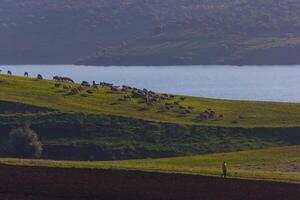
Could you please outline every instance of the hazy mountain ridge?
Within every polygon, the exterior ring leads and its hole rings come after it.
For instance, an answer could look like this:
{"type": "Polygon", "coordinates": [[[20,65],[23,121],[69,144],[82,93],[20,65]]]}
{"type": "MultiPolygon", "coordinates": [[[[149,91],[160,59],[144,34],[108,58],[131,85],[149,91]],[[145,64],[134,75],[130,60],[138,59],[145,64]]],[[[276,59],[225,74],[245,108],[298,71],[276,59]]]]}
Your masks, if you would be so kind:
{"type": "MultiPolygon", "coordinates": [[[[246,63],[252,60],[246,58],[265,50],[265,48],[248,52],[252,47],[243,44],[255,41],[263,45],[270,40],[281,41],[279,46],[275,41],[277,58],[282,56],[283,63],[287,60],[293,60],[294,56],[287,59],[284,53],[287,49],[296,53],[295,48],[290,48],[291,38],[298,38],[300,27],[300,3],[296,0],[288,0],[284,1],[274,0],[192,0],[181,1],[167,0],[162,1],[154,0],[90,0],[86,1],[76,0],[38,0],[30,0],[26,1],[16,0],[2,0],[0,10],[0,59],[2,64],[49,63],[76,63],[79,59],[81,63],[105,65],[116,64],[150,64],[205,64],[240,63],[246,63]],[[182,43],[188,44],[189,48],[182,48],[182,43]],[[154,53],[149,53],[149,47],[154,53]],[[281,40],[288,40],[287,44],[281,40]],[[156,60],[160,62],[150,62],[156,60]]],[[[265,63],[269,59],[264,59],[256,64],[265,63]]],[[[296,57],[294,63],[299,62],[296,57]]]]}

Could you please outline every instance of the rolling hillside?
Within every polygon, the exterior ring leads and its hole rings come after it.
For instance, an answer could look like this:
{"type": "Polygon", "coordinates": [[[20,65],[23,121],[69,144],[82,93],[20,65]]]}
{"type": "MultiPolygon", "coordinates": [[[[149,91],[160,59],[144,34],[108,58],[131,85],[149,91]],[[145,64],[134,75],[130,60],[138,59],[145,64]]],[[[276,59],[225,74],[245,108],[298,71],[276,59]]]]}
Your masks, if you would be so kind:
{"type": "Polygon", "coordinates": [[[222,100],[157,94],[148,97],[148,104],[141,96],[137,96],[136,89],[116,90],[107,86],[95,88],[91,87],[84,87],[74,83],[59,82],[29,78],[0,75],[0,125],[1,139],[0,156],[12,156],[9,151],[9,133],[12,128],[28,125],[36,131],[44,145],[43,158],[71,160],[103,160],[156,157],[165,157],[215,152],[231,151],[300,144],[299,130],[300,114],[300,106],[296,103],[282,103],[222,100]]]}
{"type": "Polygon", "coordinates": [[[300,122],[300,105],[297,103],[281,103],[263,102],[222,100],[192,97],[177,96],[162,94],[155,94],[152,100],[158,98],[159,100],[147,103],[142,97],[135,96],[134,92],[130,89],[123,91],[119,90],[115,91],[107,87],[101,87],[96,89],[92,87],[83,87],[79,93],[72,93],[74,88],[80,87],[80,84],[64,83],[60,83],[55,86],[55,81],[40,81],[34,78],[11,77],[2,74],[0,86],[0,100],[5,101],[33,105],[31,106],[45,107],[66,112],[83,112],[93,114],[99,114],[128,117],[150,121],[174,123],[193,125],[229,127],[298,127],[300,122]],[[201,114],[204,114],[210,110],[214,112],[213,117],[201,119],[201,114]]]}
{"type": "Polygon", "coordinates": [[[103,65],[132,65],[227,64],[299,64],[297,53],[299,49],[299,31],[300,5],[297,0],[288,0],[284,1],[274,0],[190,0],[180,1],[166,0],[162,1],[144,0],[115,0],[111,1],[103,0],[90,0],[83,2],[79,0],[70,1],[66,0],[30,0],[26,1],[16,0],[6,0],[1,2],[0,15],[0,54],[1,64],[27,64],[42,63],[47,64],[60,63],[73,63],[103,65]]]}

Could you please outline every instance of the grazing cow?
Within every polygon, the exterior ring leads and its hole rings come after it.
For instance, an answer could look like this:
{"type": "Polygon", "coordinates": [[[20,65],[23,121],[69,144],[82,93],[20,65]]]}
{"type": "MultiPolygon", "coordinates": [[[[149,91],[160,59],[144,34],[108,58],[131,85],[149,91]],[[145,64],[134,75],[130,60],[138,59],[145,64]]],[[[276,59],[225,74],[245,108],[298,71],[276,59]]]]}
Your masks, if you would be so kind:
{"type": "Polygon", "coordinates": [[[74,83],[74,82],[71,78],[67,77],[54,76],[53,79],[53,80],[61,82],[69,82],[74,83]]]}
{"type": "Polygon", "coordinates": [[[12,75],[12,73],[9,69],[7,73],[8,75],[12,75]]]}
{"type": "Polygon", "coordinates": [[[199,116],[199,118],[197,118],[201,121],[204,121],[208,119],[208,116],[204,113],[200,113],[199,116]]]}
{"type": "Polygon", "coordinates": [[[57,76],[55,76],[54,75],[53,80],[57,81],[61,81],[61,77],[57,76]]]}
{"type": "Polygon", "coordinates": [[[2,71],[0,68],[0,75],[2,71]]]}
{"type": "Polygon", "coordinates": [[[74,82],[71,78],[67,77],[61,77],[62,81],[74,83],[74,82]]]}
{"type": "Polygon", "coordinates": [[[119,86],[112,86],[109,88],[113,91],[119,91],[119,86]]]}
{"type": "Polygon", "coordinates": [[[113,84],[104,82],[100,82],[100,86],[105,87],[113,87],[113,84]]]}
{"type": "Polygon", "coordinates": [[[71,95],[79,94],[83,89],[83,87],[81,86],[77,86],[79,87],[74,88],[73,87],[69,93],[71,95]]]}
{"type": "Polygon", "coordinates": [[[26,77],[30,76],[29,75],[28,72],[25,72],[24,75],[26,77]]]}
{"type": "Polygon", "coordinates": [[[123,85],[122,87],[122,91],[127,91],[133,89],[129,86],[123,85]]]}
{"type": "Polygon", "coordinates": [[[209,107],[209,109],[203,112],[203,113],[207,115],[209,119],[210,119],[214,118],[215,114],[215,112],[211,109],[209,107]]]}
{"type": "MultiPolygon", "coordinates": [[[[210,120],[215,118],[215,114],[216,114],[214,110],[213,112],[213,110],[209,108],[210,109],[208,109],[203,112],[199,114],[198,120],[203,121],[210,120]]],[[[219,119],[223,119],[223,115],[219,115],[219,119]]],[[[190,112],[192,112],[192,109],[189,109],[190,112]]]]}
{"type": "Polygon", "coordinates": [[[37,77],[38,80],[43,80],[43,76],[40,74],[38,74],[37,77]]]}
{"type": "Polygon", "coordinates": [[[82,81],[81,85],[85,87],[90,87],[90,84],[86,81],[82,81]]]}

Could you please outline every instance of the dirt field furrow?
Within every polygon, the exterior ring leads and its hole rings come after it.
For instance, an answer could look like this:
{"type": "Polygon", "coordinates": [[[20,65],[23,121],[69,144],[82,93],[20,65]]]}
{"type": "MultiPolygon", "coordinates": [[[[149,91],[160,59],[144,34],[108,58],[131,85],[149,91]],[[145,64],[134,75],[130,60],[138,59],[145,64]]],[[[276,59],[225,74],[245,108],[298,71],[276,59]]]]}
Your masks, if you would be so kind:
{"type": "Polygon", "coordinates": [[[10,200],[45,199],[45,200],[52,199],[56,200],[61,199],[109,199],[152,200],[156,199],[171,200],[194,200],[192,199],[211,200],[215,199],[222,200],[242,200],[265,200],[269,199],[276,200],[296,200],[300,199],[300,184],[279,183],[275,182],[226,179],[185,175],[150,173],[122,171],[75,169],[41,168],[33,167],[23,167],[0,165],[0,199],[10,200]]]}

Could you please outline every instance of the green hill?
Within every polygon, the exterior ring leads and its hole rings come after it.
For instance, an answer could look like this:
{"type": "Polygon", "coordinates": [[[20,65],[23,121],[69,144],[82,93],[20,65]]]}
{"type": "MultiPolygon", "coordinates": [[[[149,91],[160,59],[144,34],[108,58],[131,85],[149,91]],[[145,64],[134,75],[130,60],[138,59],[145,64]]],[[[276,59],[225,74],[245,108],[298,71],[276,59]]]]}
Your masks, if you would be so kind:
{"type": "Polygon", "coordinates": [[[228,164],[229,177],[234,178],[261,179],[294,182],[300,183],[300,145],[296,146],[273,148],[262,150],[256,150],[236,152],[226,153],[210,154],[195,156],[173,158],[153,159],[137,160],[119,161],[97,162],[82,162],[62,161],[32,160],[10,159],[0,159],[1,164],[19,165],[26,166],[38,166],[72,168],[112,169],[119,170],[135,170],[155,172],[192,174],[197,175],[203,175],[220,176],[222,160],[226,160],[228,164]]]}
{"type": "Polygon", "coordinates": [[[11,128],[29,124],[38,134],[44,145],[43,157],[53,159],[84,160],[103,160],[137,158],[177,156],[213,152],[231,151],[297,144],[300,144],[299,128],[300,116],[300,106],[296,103],[282,103],[223,100],[155,94],[159,100],[148,104],[140,97],[136,97],[131,89],[124,91],[115,91],[108,87],[95,88],[91,87],[82,87],[78,84],[62,83],[51,81],[0,75],[0,136],[1,140],[0,155],[9,156],[7,149],[9,142],[9,132],[11,128]],[[208,113],[215,113],[208,117],[208,113]]]}
{"type": "Polygon", "coordinates": [[[131,95],[131,91],[126,92],[118,91],[112,91],[107,87],[96,89],[91,87],[85,88],[78,94],[70,94],[72,89],[79,86],[79,84],[62,83],[59,87],[55,87],[55,82],[51,81],[40,81],[36,79],[12,77],[2,75],[0,87],[0,100],[18,103],[27,104],[34,106],[45,107],[66,112],[81,112],[93,114],[99,114],[121,116],[152,121],[198,125],[229,127],[295,127],[299,126],[300,120],[300,104],[296,103],[278,103],[266,102],[244,101],[237,101],[175,96],[164,99],[163,94],[158,94],[161,99],[156,103],[149,105],[140,98],[130,98],[127,100],[121,100],[125,96],[131,95]],[[212,109],[216,113],[214,118],[206,120],[199,120],[198,115],[208,109],[212,109]],[[223,115],[223,118],[219,118],[218,115],[223,115]],[[67,86],[67,88],[62,87],[67,86]],[[189,110],[189,112],[184,111],[189,110]]]}

